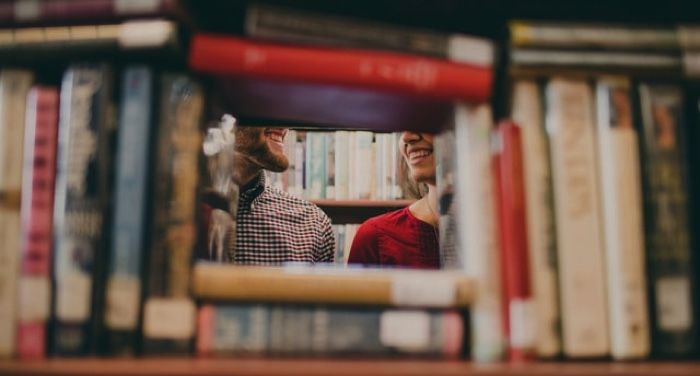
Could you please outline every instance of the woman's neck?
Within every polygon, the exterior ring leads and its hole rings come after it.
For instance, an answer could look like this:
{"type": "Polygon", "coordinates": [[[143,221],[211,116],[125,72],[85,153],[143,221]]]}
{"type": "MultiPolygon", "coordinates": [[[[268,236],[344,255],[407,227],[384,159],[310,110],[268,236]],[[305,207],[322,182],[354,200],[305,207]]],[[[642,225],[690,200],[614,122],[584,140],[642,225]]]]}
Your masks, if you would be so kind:
{"type": "Polygon", "coordinates": [[[420,199],[409,206],[409,209],[414,216],[420,220],[436,227],[438,226],[439,217],[438,210],[437,190],[435,185],[428,184],[428,193],[420,199]]]}

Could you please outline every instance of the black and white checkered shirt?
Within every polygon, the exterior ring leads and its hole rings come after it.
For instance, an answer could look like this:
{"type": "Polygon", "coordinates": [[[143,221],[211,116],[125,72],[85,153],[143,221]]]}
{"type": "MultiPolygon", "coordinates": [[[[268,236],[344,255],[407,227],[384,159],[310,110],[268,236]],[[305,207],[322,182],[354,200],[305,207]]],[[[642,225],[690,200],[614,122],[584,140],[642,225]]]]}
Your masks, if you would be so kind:
{"type": "Polygon", "coordinates": [[[242,188],[240,195],[237,214],[237,234],[233,256],[234,262],[238,264],[259,265],[278,265],[288,261],[311,262],[333,262],[335,248],[335,241],[330,219],[323,211],[313,204],[270,186],[266,185],[265,173],[261,173],[251,187],[242,188]]]}

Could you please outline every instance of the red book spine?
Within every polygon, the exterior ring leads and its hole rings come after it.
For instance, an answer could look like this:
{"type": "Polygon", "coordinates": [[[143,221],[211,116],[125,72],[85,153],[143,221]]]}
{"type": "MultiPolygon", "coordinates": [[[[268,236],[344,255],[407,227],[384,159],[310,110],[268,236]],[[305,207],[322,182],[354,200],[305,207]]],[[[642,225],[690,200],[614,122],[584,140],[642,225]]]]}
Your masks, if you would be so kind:
{"type": "Polygon", "coordinates": [[[27,121],[26,126],[23,186],[21,214],[22,222],[21,274],[19,284],[19,301],[20,310],[18,326],[17,348],[19,358],[43,358],[46,350],[46,323],[48,319],[50,302],[50,274],[52,239],[54,187],[56,172],[56,159],[59,97],[57,88],[35,87],[29,93],[27,103],[27,121]]]}
{"type": "Polygon", "coordinates": [[[404,54],[353,49],[343,49],[282,45],[262,43],[229,36],[201,33],[194,36],[190,48],[189,62],[192,68],[204,73],[223,75],[246,75],[285,80],[292,80],[360,87],[407,93],[414,93],[444,99],[456,99],[479,103],[487,101],[490,95],[492,80],[492,70],[487,68],[404,54]]]}
{"type": "Polygon", "coordinates": [[[529,278],[527,235],[523,174],[522,143],[520,128],[515,124],[507,121],[499,124],[497,137],[500,150],[495,159],[499,201],[502,270],[504,291],[504,313],[509,341],[509,359],[517,361],[526,360],[530,358],[534,343],[531,292],[529,278]]]}

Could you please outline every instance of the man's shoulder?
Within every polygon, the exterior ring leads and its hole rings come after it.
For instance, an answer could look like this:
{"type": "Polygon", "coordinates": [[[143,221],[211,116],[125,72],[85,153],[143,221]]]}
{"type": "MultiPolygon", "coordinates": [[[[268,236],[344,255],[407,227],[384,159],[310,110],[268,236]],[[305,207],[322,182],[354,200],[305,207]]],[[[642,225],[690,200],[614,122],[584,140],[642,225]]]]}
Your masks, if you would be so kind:
{"type": "Polygon", "coordinates": [[[328,219],[327,215],[315,204],[307,200],[291,194],[274,187],[266,187],[266,193],[269,195],[270,199],[280,202],[285,208],[303,212],[308,215],[314,215],[324,220],[328,219]]]}

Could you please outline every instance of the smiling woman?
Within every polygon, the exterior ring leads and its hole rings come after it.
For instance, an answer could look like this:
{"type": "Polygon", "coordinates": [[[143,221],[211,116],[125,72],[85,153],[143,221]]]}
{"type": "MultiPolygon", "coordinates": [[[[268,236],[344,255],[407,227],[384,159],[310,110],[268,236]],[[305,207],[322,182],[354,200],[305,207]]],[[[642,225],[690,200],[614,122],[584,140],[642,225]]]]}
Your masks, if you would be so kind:
{"type": "Polygon", "coordinates": [[[437,227],[438,222],[435,160],[433,150],[433,135],[425,133],[403,132],[399,142],[400,153],[406,163],[409,177],[412,181],[427,186],[427,192],[417,201],[405,208],[372,218],[363,223],[357,231],[351,247],[348,262],[356,264],[438,269],[440,265],[439,249],[437,227]]]}

